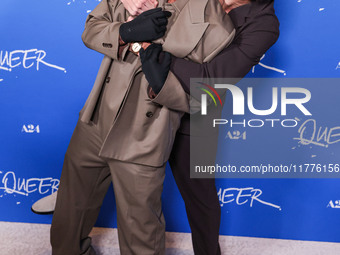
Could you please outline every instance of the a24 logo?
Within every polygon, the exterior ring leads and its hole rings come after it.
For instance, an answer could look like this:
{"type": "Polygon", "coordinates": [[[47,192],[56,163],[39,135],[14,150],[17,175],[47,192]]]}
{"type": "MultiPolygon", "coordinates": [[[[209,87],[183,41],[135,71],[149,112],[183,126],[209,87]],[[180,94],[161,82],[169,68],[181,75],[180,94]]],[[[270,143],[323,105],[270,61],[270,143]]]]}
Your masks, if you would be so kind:
{"type": "Polygon", "coordinates": [[[232,140],[240,140],[238,139],[246,140],[246,131],[242,132],[242,133],[239,131],[228,131],[227,135],[225,136],[226,140],[228,138],[232,140]]]}
{"type": "Polygon", "coordinates": [[[327,209],[329,207],[335,209],[340,209],[340,200],[334,200],[336,201],[331,200],[330,201],[327,206],[327,209]]]}
{"type": "Polygon", "coordinates": [[[40,133],[40,126],[38,125],[29,124],[27,125],[23,125],[21,132],[26,133],[40,133]]]}

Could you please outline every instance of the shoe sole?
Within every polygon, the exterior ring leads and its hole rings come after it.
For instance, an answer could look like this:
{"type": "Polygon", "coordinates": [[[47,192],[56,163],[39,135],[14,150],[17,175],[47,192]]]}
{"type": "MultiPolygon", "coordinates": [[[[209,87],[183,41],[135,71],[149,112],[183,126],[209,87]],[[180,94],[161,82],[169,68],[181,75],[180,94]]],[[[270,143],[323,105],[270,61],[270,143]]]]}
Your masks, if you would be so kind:
{"type": "Polygon", "coordinates": [[[36,214],[41,215],[47,215],[52,214],[55,212],[53,211],[42,212],[36,211],[31,207],[31,211],[36,214]]]}

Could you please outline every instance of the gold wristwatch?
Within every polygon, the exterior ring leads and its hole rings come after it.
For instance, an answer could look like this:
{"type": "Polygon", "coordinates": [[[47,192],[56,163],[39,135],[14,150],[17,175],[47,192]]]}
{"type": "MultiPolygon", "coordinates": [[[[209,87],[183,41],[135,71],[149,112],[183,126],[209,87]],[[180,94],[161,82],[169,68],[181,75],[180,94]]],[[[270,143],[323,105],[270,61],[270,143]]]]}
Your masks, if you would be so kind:
{"type": "Polygon", "coordinates": [[[138,54],[141,48],[142,48],[142,44],[140,43],[136,42],[134,43],[133,43],[131,48],[134,53],[138,54]]]}

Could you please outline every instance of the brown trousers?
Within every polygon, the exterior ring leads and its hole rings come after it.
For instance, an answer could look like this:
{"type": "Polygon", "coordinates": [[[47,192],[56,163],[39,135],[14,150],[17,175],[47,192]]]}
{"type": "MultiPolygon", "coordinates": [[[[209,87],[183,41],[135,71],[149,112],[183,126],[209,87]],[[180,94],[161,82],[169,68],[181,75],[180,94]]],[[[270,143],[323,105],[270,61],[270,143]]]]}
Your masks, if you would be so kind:
{"type": "Polygon", "coordinates": [[[165,165],[158,168],[119,161],[118,160],[101,158],[98,154],[103,141],[99,125],[92,122],[88,124],[78,121],[65,156],[55,210],[53,217],[51,229],[52,255],[75,255],[84,254],[91,255],[96,253],[90,244],[91,240],[88,236],[96,221],[102,203],[109,186],[113,182],[116,201],[119,243],[121,255],[148,255],[152,254],[163,255],[165,251],[165,223],[161,206],[161,197],[165,172],[165,165]]]}

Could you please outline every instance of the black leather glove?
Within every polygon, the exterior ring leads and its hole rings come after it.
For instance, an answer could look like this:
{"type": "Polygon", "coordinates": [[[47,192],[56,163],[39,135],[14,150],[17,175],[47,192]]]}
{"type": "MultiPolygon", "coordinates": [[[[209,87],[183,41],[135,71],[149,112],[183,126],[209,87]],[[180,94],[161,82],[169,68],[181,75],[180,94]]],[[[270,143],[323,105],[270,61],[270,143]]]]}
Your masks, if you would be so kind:
{"type": "Polygon", "coordinates": [[[142,48],[139,52],[141,58],[142,66],[142,70],[145,75],[147,80],[155,93],[159,93],[163,86],[168,75],[170,69],[171,59],[171,54],[167,52],[164,52],[162,50],[162,46],[158,44],[152,44],[145,50],[142,48]],[[160,58],[162,52],[165,54],[160,58]]]}
{"type": "Polygon", "coordinates": [[[163,37],[166,31],[166,26],[168,22],[168,17],[170,17],[171,13],[167,11],[164,11],[160,8],[156,8],[144,12],[131,21],[124,23],[120,26],[119,32],[122,39],[125,43],[134,42],[142,42],[155,40],[159,38],[163,37]]]}

